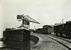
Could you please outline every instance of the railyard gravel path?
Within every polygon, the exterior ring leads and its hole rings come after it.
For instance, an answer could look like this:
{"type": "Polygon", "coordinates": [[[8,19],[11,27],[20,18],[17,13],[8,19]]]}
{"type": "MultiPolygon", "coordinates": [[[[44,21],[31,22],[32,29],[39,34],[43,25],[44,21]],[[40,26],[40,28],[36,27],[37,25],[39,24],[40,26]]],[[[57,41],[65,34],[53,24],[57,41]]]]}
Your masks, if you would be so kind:
{"type": "Polygon", "coordinates": [[[33,50],[70,50],[64,46],[56,41],[50,38],[46,35],[42,34],[40,34],[34,33],[36,34],[32,34],[38,37],[39,39],[38,43],[32,48],[30,49],[33,50]]]}

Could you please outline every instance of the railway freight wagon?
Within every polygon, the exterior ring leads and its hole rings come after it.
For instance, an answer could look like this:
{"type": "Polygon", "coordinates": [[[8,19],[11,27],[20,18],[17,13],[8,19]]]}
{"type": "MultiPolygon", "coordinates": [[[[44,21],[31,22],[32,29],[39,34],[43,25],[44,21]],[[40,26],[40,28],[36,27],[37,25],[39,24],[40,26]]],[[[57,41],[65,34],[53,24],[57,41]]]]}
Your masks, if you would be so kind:
{"type": "Polygon", "coordinates": [[[53,27],[52,27],[48,25],[44,25],[43,28],[40,28],[36,29],[35,33],[36,31],[36,33],[45,34],[51,34],[53,31],[53,27]]]}
{"type": "Polygon", "coordinates": [[[54,32],[56,35],[57,36],[61,36],[62,37],[64,33],[65,30],[64,29],[65,24],[63,24],[65,23],[54,26],[54,32]]]}
{"type": "Polygon", "coordinates": [[[43,28],[43,34],[50,34],[48,32],[48,28],[43,28]]]}
{"type": "Polygon", "coordinates": [[[35,33],[38,33],[43,34],[43,28],[39,28],[35,30],[35,33]]]}
{"type": "Polygon", "coordinates": [[[66,23],[60,24],[54,26],[54,32],[56,35],[57,36],[66,37],[67,38],[71,38],[71,21],[67,21],[66,23]]]}
{"type": "Polygon", "coordinates": [[[54,26],[54,32],[57,37],[58,35],[58,26],[54,26]]]}
{"type": "Polygon", "coordinates": [[[43,34],[51,34],[53,31],[53,27],[52,27],[49,25],[44,25],[43,28],[43,34]]]}
{"type": "Polygon", "coordinates": [[[71,39],[71,21],[67,21],[65,27],[65,33],[69,39],[70,37],[71,39]]]}
{"type": "Polygon", "coordinates": [[[48,34],[48,28],[42,28],[40,29],[39,27],[38,30],[37,28],[35,32],[37,33],[44,34],[48,34]]]}

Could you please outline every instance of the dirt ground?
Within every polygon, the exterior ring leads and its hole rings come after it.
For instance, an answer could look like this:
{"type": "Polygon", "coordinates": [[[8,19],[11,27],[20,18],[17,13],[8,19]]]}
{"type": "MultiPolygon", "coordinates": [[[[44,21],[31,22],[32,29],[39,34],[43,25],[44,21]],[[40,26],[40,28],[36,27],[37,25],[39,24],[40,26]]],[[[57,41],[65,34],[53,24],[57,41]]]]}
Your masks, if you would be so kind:
{"type": "Polygon", "coordinates": [[[60,44],[57,42],[49,38],[48,37],[47,35],[37,34],[32,34],[38,36],[39,38],[40,39],[41,37],[41,40],[37,41],[39,42],[30,50],[69,50],[61,44],[60,44]]]}

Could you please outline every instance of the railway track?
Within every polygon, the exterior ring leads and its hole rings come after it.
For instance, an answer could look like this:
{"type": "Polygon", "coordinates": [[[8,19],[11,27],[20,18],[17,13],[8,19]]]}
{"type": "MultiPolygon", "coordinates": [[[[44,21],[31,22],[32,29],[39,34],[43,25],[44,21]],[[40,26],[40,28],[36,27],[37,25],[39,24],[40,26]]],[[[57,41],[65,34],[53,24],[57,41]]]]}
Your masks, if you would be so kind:
{"type": "Polygon", "coordinates": [[[61,39],[70,43],[71,43],[71,39],[67,39],[60,37],[55,36],[51,35],[56,38],[61,39]]]}
{"type": "Polygon", "coordinates": [[[52,39],[63,45],[65,47],[69,49],[70,50],[71,50],[71,41],[68,40],[63,38],[53,36],[49,35],[45,35],[52,39]]]}

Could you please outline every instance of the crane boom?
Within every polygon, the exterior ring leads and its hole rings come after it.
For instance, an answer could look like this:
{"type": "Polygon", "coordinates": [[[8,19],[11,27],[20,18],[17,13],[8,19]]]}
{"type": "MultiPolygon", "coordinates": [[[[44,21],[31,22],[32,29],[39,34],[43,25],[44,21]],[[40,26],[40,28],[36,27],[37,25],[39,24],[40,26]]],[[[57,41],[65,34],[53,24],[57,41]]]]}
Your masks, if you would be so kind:
{"type": "Polygon", "coordinates": [[[26,20],[26,21],[35,23],[39,24],[41,24],[29,16],[27,15],[17,15],[17,19],[26,20]]]}
{"type": "Polygon", "coordinates": [[[31,22],[35,23],[39,24],[41,24],[29,16],[27,15],[24,17],[27,18],[28,21],[31,22]]]}
{"type": "Polygon", "coordinates": [[[27,15],[17,15],[17,19],[23,20],[22,21],[22,25],[19,27],[23,27],[27,29],[29,28],[30,22],[36,23],[39,24],[41,24],[29,16],[27,15]],[[27,26],[27,27],[26,28],[26,26],[27,26]]]}

